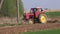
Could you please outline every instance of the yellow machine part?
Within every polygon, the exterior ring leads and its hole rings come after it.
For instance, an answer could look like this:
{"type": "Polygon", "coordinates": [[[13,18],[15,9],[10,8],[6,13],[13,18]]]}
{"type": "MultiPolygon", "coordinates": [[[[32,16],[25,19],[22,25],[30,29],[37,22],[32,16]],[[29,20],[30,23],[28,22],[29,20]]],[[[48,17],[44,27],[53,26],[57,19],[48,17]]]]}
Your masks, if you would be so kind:
{"type": "Polygon", "coordinates": [[[39,21],[42,23],[46,23],[47,21],[47,17],[46,16],[42,14],[41,16],[40,14],[39,21]]]}
{"type": "Polygon", "coordinates": [[[29,24],[33,24],[33,20],[31,19],[29,19],[29,24]]]}

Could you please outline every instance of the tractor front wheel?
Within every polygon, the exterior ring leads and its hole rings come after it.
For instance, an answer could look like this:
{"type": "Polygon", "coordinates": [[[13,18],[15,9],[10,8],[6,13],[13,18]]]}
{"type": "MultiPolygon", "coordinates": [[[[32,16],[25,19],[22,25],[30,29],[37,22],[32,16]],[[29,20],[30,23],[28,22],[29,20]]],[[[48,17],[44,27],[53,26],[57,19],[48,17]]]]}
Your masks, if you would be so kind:
{"type": "Polygon", "coordinates": [[[40,14],[39,17],[39,22],[43,23],[47,23],[47,16],[44,14],[40,14]]]}
{"type": "Polygon", "coordinates": [[[34,24],[33,19],[29,19],[29,24],[33,24],[33,22],[34,24]]]}

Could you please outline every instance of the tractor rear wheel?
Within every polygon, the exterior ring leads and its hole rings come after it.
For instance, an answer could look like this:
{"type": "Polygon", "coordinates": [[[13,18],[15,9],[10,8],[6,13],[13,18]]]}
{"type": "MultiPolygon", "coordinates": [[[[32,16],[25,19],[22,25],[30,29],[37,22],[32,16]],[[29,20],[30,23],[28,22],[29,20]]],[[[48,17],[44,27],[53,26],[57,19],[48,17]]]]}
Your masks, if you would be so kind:
{"type": "Polygon", "coordinates": [[[34,19],[29,19],[29,22],[27,23],[32,24],[34,23],[33,20],[34,19]]]}
{"type": "Polygon", "coordinates": [[[47,23],[47,16],[44,14],[40,14],[39,17],[39,22],[43,23],[47,23]]]}

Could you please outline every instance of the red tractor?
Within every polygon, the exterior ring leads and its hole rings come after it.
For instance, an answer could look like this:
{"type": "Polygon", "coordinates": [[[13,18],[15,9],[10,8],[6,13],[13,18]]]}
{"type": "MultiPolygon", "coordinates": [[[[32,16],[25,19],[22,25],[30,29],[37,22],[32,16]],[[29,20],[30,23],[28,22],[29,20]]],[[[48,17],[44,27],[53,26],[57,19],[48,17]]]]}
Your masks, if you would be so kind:
{"type": "Polygon", "coordinates": [[[47,15],[46,17],[45,13],[42,8],[31,8],[30,12],[24,14],[24,18],[22,18],[30,24],[39,23],[46,23],[47,21],[47,15]]]}

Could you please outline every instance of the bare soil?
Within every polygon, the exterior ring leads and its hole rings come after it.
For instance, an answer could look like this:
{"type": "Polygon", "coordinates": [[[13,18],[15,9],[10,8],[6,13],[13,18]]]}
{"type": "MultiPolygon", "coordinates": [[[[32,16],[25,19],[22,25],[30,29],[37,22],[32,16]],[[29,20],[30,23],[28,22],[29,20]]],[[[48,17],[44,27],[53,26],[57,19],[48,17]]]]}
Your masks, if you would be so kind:
{"type": "Polygon", "coordinates": [[[9,27],[0,27],[0,34],[17,34],[17,32],[22,32],[20,33],[31,31],[40,30],[51,29],[60,28],[60,23],[48,23],[46,24],[37,24],[29,25],[25,25],[15,26],[11,27],[13,26],[9,27]]]}
{"type": "Polygon", "coordinates": [[[54,17],[56,18],[52,18],[51,20],[52,21],[45,24],[39,24],[27,25],[21,25],[17,26],[19,25],[15,26],[9,26],[7,27],[8,26],[4,27],[0,27],[0,34],[17,34],[17,32],[21,32],[21,34],[23,34],[23,32],[33,31],[37,30],[41,30],[50,29],[60,28],[60,17],[54,17]],[[54,23],[52,22],[55,21],[54,23]],[[53,19],[54,19],[54,20],[53,21],[53,19]]]}

